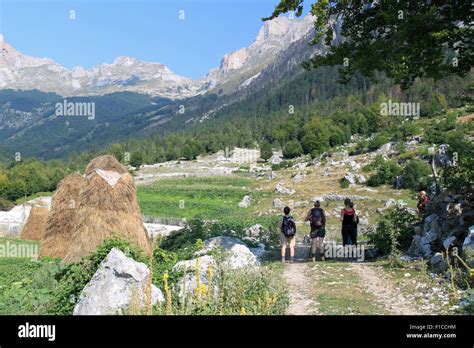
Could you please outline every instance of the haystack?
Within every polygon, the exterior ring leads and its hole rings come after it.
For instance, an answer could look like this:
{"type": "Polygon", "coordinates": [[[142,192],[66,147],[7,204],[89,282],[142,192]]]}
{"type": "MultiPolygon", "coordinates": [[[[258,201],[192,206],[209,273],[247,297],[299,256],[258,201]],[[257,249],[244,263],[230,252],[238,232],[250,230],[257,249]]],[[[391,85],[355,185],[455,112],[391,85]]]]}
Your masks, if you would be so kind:
{"type": "Polygon", "coordinates": [[[126,239],[141,249],[147,254],[151,253],[147,234],[141,218],[141,214],[136,195],[136,191],[133,180],[126,167],[122,165],[112,156],[107,155],[96,158],[87,166],[85,174],[85,181],[80,193],[79,203],[74,224],[73,234],[69,249],[64,259],[65,262],[75,262],[92,252],[109,237],[116,236],[126,239]]]}
{"type": "Polygon", "coordinates": [[[45,208],[46,207],[32,206],[31,210],[26,223],[21,232],[20,238],[26,240],[42,240],[44,237],[46,227],[46,223],[49,212],[49,209],[45,208]]]}
{"type": "Polygon", "coordinates": [[[60,181],[52,200],[51,210],[46,223],[45,234],[40,249],[40,257],[44,256],[64,258],[70,246],[75,220],[77,209],[79,205],[80,196],[80,191],[85,181],[84,177],[78,173],[72,173],[60,181]]]}

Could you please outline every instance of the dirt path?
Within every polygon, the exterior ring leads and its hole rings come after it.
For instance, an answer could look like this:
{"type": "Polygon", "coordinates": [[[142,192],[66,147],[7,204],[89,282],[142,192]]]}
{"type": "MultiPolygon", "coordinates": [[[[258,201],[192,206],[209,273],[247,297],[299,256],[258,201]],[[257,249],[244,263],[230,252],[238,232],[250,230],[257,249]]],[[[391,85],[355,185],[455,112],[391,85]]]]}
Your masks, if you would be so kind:
{"type": "Polygon", "coordinates": [[[406,298],[396,289],[390,280],[375,268],[365,263],[352,263],[351,268],[359,277],[368,290],[391,314],[400,315],[414,315],[421,314],[416,305],[406,298]]]}
{"type": "Polygon", "coordinates": [[[307,290],[307,286],[311,284],[311,280],[307,275],[307,263],[296,262],[292,264],[285,264],[284,276],[289,288],[290,303],[286,314],[291,315],[304,315],[317,314],[317,310],[315,307],[311,296],[307,290]]]}
{"type": "Polygon", "coordinates": [[[376,314],[409,315],[425,314],[415,302],[402,294],[393,281],[381,268],[367,263],[351,262],[318,262],[314,263],[302,261],[291,264],[285,264],[283,276],[289,288],[290,302],[286,315],[343,314],[376,314]]]}

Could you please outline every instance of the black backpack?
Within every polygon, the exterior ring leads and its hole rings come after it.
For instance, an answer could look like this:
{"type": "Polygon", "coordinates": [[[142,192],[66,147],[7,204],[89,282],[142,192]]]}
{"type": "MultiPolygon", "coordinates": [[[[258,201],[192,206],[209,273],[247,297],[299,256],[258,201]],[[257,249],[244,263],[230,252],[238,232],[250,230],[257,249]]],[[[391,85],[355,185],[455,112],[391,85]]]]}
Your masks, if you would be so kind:
{"type": "Polygon", "coordinates": [[[324,224],[324,211],[320,208],[313,208],[311,212],[310,219],[311,225],[318,228],[322,227],[324,224]]]}
{"type": "Polygon", "coordinates": [[[281,229],[283,234],[287,237],[289,238],[294,236],[296,233],[296,225],[293,219],[293,217],[289,216],[285,216],[284,215],[281,229]]]}

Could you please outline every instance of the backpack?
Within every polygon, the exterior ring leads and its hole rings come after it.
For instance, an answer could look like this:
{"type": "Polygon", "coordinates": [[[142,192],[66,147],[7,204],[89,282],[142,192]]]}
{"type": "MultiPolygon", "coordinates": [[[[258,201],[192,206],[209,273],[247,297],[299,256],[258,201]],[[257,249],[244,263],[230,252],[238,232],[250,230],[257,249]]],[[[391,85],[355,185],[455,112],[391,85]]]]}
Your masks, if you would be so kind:
{"type": "Polygon", "coordinates": [[[283,234],[287,237],[289,238],[294,236],[296,233],[296,225],[293,219],[293,217],[289,216],[285,216],[284,215],[281,229],[283,234]]]}
{"type": "Polygon", "coordinates": [[[324,211],[320,208],[316,208],[312,209],[310,217],[310,223],[315,227],[319,228],[323,226],[324,224],[324,211]]]}

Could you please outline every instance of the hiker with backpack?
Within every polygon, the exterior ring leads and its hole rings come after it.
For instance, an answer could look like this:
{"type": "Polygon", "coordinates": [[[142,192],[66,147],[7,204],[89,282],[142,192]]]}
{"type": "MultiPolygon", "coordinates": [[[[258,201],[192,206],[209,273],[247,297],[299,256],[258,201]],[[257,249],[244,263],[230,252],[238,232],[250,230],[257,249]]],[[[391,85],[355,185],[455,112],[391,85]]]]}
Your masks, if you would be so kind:
{"type": "Polygon", "coordinates": [[[354,226],[356,221],[358,218],[354,208],[353,209],[353,204],[349,198],[344,199],[344,208],[341,212],[340,220],[342,224],[342,228],[341,230],[343,242],[343,246],[348,245],[351,241],[351,244],[356,245],[357,243],[357,230],[354,226]]]}
{"type": "Polygon", "coordinates": [[[314,207],[308,213],[304,221],[310,221],[310,225],[311,231],[310,230],[311,244],[311,256],[313,263],[316,258],[316,251],[319,250],[321,257],[321,261],[324,261],[324,245],[325,229],[326,219],[324,210],[320,206],[320,202],[315,200],[314,207]]]}
{"type": "Polygon", "coordinates": [[[417,202],[418,213],[420,221],[422,220],[425,213],[426,208],[428,204],[429,199],[427,194],[425,191],[421,191],[418,196],[418,204],[417,202]]]}
{"type": "Polygon", "coordinates": [[[352,201],[351,201],[349,205],[349,207],[353,209],[354,213],[354,217],[352,222],[352,226],[349,233],[349,237],[352,245],[357,245],[358,230],[359,218],[359,217],[354,208],[354,205],[352,201]]]}
{"type": "Polygon", "coordinates": [[[290,214],[290,207],[285,207],[283,211],[284,215],[280,223],[281,237],[281,245],[282,243],[281,252],[281,261],[285,263],[285,258],[287,245],[289,245],[290,251],[290,263],[294,263],[294,250],[296,242],[296,226],[295,222],[293,218],[290,214]]]}

